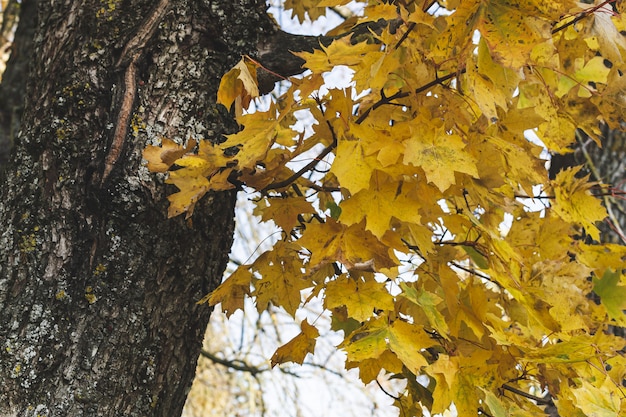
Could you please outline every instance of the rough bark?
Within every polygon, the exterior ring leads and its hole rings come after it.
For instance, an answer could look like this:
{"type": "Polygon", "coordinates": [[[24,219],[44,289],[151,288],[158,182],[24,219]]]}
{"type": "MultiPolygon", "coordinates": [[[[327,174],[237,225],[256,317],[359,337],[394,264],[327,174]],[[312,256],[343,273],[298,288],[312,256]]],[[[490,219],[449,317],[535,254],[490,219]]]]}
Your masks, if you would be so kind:
{"type": "Polygon", "coordinates": [[[2,48],[10,44],[11,53],[6,70],[2,75],[2,82],[0,86],[0,179],[2,179],[5,166],[8,162],[10,153],[17,133],[19,129],[19,123],[22,114],[30,60],[33,47],[33,33],[36,25],[37,7],[37,0],[24,0],[18,5],[17,1],[11,1],[4,13],[2,28],[0,32],[0,53],[3,53],[2,48]],[[15,18],[19,14],[19,23],[12,44],[8,39],[13,29],[15,18]]]}
{"type": "Polygon", "coordinates": [[[191,220],[166,218],[167,188],[160,177],[148,173],[141,161],[141,150],[164,136],[183,142],[190,137],[215,141],[236,129],[228,114],[214,104],[220,77],[244,54],[254,55],[259,40],[274,31],[262,0],[163,0],[159,1],[41,0],[31,71],[20,132],[0,198],[0,416],[179,416],[193,375],[210,311],[194,302],[220,283],[232,238],[234,193],[213,194],[199,203],[191,220]]]}

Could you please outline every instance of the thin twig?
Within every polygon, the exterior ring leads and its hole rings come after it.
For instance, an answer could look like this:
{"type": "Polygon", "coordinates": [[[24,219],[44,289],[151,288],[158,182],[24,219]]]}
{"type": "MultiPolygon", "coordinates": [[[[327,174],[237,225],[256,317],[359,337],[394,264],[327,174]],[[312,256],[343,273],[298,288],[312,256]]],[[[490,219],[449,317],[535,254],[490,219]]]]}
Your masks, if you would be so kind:
{"type": "Polygon", "coordinates": [[[459,269],[478,277],[486,280],[492,283],[497,285],[498,287],[503,288],[501,284],[490,277],[477,271],[476,270],[465,267],[453,261],[448,262],[453,266],[459,269]]]}
{"type": "Polygon", "coordinates": [[[505,384],[501,386],[504,389],[521,396],[536,402],[537,404],[542,405],[546,405],[553,404],[553,402],[551,398],[550,399],[546,399],[532,395],[509,385],[505,384]]]}
{"type": "Polygon", "coordinates": [[[322,160],[336,148],[337,144],[336,136],[334,137],[333,142],[325,148],[319,155],[306,165],[295,173],[286,179],[269,185],[264,188],[260,191],[263,194],[270,190],[277,189],[287,186],[291,184],[305,173],[311,170],[322,160]]]}
{"type": "Polygon", "coordinates": [[[494,417],[492,416],[483,409],[484,408],[479,407],[478,410],[479,413],[486,416],[487,417],[494,417]]]}
{"type": "Polygon", "coordinates": [[[400,401],[400,398],[393,395],[385,390],[377,379],[375,379],[376,382],[378,386],[383,393],[397,401],[400,401]]]}
{"type": "Polygon", "coordinates": [[[414,28],[415,28],[416,24],[415,22],[411,22],[407,28],[407,30],[406,31],[394,46],[393,49],[396,49],[406,40],[408,36],[414,28]]]}
{"type": "MultiPolygon", "coordinates": [[[[404,92],[400,91],[389,97],[384,96],[384,93],[381,93],[382,97],[379,101],[375,103],[363,113],[359,117],[356,121],[357,124],[361,124],[368,116],[371,111],[375,110],[383,105],[390,104],[396,104],[391,101],[409,96],[410,92],[404,92]]],[[[419,94],[435,86],[443,83],[457,77],[467,71],[463,68],[456,72],[448,74],[442,77],[436,77],[436,79],[418,88],[414,92],[415,94],[419,94]]]]}
{"type": "Polygon", "coordinates": [[[577,15],[574,19],[570,21],[559,27],[554,28],[551,32],[553,34],[563,30],[572,25],[578,22],[606,5],[611,4],[615,2],[615,0],[607,0],[600,4],[585,10],[577,15]]]}
{"type": "Polygon", "coordinates": [[[236,363],[225,359],[220,358],[212,353],[203,349],[200,351],[201,355],[205,357],[213,362],[232,369],[239,371],[247,372],[254,376],[260,373],[265,372],[269,370],[269,368],[260,368],[253,366],[241,361],[236,361],[240,363],[236,363]]]}

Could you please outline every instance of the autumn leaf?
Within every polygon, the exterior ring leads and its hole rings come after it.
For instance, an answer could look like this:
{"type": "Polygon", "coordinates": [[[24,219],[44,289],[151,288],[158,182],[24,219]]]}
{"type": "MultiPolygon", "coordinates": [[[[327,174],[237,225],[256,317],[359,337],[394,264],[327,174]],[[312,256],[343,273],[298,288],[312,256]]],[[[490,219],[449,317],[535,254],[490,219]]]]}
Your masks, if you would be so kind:
{"type": "Polygon", "coordinates": [[[307,214],[313,214],[315,211],[311,204],[303,197],[294,197],[287,199],[272,199],[269,201],[269,205],[265,206],[260,212],[262,220],[265,221],[273,220],[277,225],[287,232],[291,231],[299,221],[297,216],[307,214]]]}
{"type": "Polygon", "coordinates": [[[274,118],[276,109],[272,106],[267,112],[258,112],[241,116],[239,120],[245,127],[242,131],[228,136],[226,141],[220,144],[221,149],[227,152],[236,153],[232,159],[239,170],[248,169],[254,169],[259,161],[264,159],[273,144],[277,134],[278,120],[274,118]],[[237,151],[232,151],[232,149],[237,149],[237,151]]]}
{"type": "Polygon", "coordinates": [[[623,401],[621,394],[617,392],[612,392],[603,388],[599,388],[592,384],[586,381],[582,381],[580,388],[573,388],[572,392],[577,401],[577,406],[588,416],[611,417],[619,417],[621,414],[620,410],[623,410],[620,405],[623,401]]]}
{"type": "Polygon", "coordinates": [[[341,185],[355,195],[358,191],[369,188],[370,179],[374,170],[382,167],[374,154],[367,154],[363,148],[363,144],[359,141],[341,141],[338,145],[335,154],[335,159],[330,171],[335,175],[341,185]]]}
{"type": "Polygon", "coordinates": [[[250,101],[259,96],[258,83],[256,77],[256,67],[248,58],[242,58],[231,70],[222,77],[218,91],[217,99],[217,103],[222,104],[229,110],[234,102],[238,102],[236,114],[241,115],[243,109],[248,108],[250,101]]]}
{"type": "Polygon", "coordinates": [[[603,56],[613,63],[619,63],[624,61],[623,52],[626,48],[626,40],[619,31],[613,20],[620,20],[622,27],[626,26],[624,23],[626,16],[622,13],[616,16],[608,3],[604,3],[594,12],[592,17],[593,21],[591,31],[599,43],[599,49],[603,50],[603,56]]]}
{"type": "Polygon", "coordinates": [[[474,157],[463,150],[466,146],[461,136],[454,134],[448,134],[442,129],[434,134],[427,134],[423,137],[417,135],[406,142],[404,162],[423,168],[428,181],[434,183],[442,192],[447,190],[452,185],[456,183],[455,172],[465,173],[478,178],[478,173],[474,157]]]}
{"type": "Polygon", "coordinates": [[[307,16],[314,21],[320,17],[325,15],[325,7],[318,6],[319,0],[285,0],[283,6],[285,10],[291,10],[291,17],[297,17],[300,23],[304,22],[307,16]]]}
{"type": "Polygon", "coordinates": [[[371,179],[372,183],[368,189],[359,191],[349,199],[343,201],[341,205],[341,221],[346,224],[355,224],[365,220],[366,229],[372,232],[380,240],[388,230],[393,218],[410,223],[419,224],[420,219],[419,210],[419,196],[412,191],[411,183],[398,183],[380,172],[375,170],[371,179]]]}
{"type": "Polygon", "coordinates": [[[607,216],[605,208],[601,204],[598,198],[594,197],[589,191],[592,185],[588,181],[588,176],[584,178],[576,178],[575,176],[580,170],[580,168],[572,168],[559,172],[553,182],[553,186],[555,197],[552,208],[554,213],[566,221],[574,223],[584,227],[586,232],[595,240],[599,240],[599,231],[595,223],[602,220],[607,216]]]}
{"type": "Polygon", "coordinates": [[[482,389],[482,390],[485,395],[485,403],[491,412],[491,415],[496,416],[501,416],[503,417],[508,415],[507,411],[503,403],[498,397],[488,390],[482,389]]]}
{"type": "Polygon", "coordinates": [[[626,318],[624,312],[626,309],[626,286],[620,284],[622,280],[622,274],[617,271],[613,271],[608,268],[601,279],[594,277],[593,280],[594,285],[593,290],[600,298],[603,306],[605,307],[610,318],[615,320],[622,325],[626,322],[626,318]]]}
{"type": "Polygon", "coordinates": [[[214,306],[221,303],[221,309],[227,316],[231,316],[236,310],[243,310],[245,296],[249,296],[251,292],[251,283],[254,278],[247,265],[242,265],[221,284],[218,288],[198,302],[198,304],[203,303],[208,301],[209,305],[214,306]]]}
{"type": "Polygon", "coordinates": [[[150,171],[155,172],[166,172],[177,160],[190,151],[196,146],[196,141],[192,139],[188,141],[186,146],[180,145],[174,141],[166,138],[161,139],[161,146],[157,146],[151,145],[147,146],[143,153],[143,156],[148,162],[147,166],[150,171]]]}
{"type": "Polygon", "coordinates": [[[437,344],[437,342],[428,336],[424,329],[407,323],[401,320],[395,320],[392,324],[389,330],[389,348],[404,364],[408,369],[416,375],[420,374],[423,367],[427,367],[428,363],[425,357],[421,354],[422,351],[437,344]]]}
{"type": "Polygon", "coordinates": [[[387,349],[388,325],[384,316],[369,321],[363,326],[349,335],[338,347],[346,351],[348,361],[356,362],[360,362],[366,359],[375,359],[380,357],[387,349]]]}
{"type": "Polygon", "coordinates": [[[325,224],[312,224],[308,226],[303,235],[298,241],[299,245],[311,252],[309,263],[309,268],[316,269],[327,263],[339,261],[349,269],[355,268],[363,270],[376,271],[381,268],[389,268],[397,265],[389,254],[389,249],[376,238],[371,232],[364,230],[362,223],[348,227],[331,219],[327,219],[325,224]]]}
{"type": "Polygon", "coordinates": [[[573,87],[579,87],[577,94],[583,97],[591,97],[593,90],[589,87],[590,83],[597,84],[606,84],[610,70],[610,66],[606,66],[604,57],[597,56],[585,62],[584,58],[580,58],[575,61],[574,66],[576,70],[572,76],[564,76],[560,77],[557,92],[557,96],[561,97],[568,93],[573,87]]]}
{"type": "Polygon", "coordinates": [[[294,54],[307,61],[304,66],[315,73],[322,73],[331,70],[338,65],[358,65],[365,55],[376,50],[376,45],[370,44],[363,42],[353,45],[347,37],[335,40],[329,46],[320,45],[320,49],[316,49],[312,53],[306,52],[298,52],[294,54]]]}
{"type": "Polygon", "coordinates": [[[346,362],[346,369],[358,368],[359,372],[359,378],[365,385],[372,381],[376,380],[382,369],[390,373],[399,374],[403,371],[403,364],[394,353],[388,350],[384,350],[377,358],[368,358],[353,362],[350,361],[346,362]]]}
{"type": "Polygon", "coordinates": [[[341,277],[334,281],[330,282],[326,285],[325,307],[330,309],[346,305],[348,317],[352,318],[360,322],[365,321],[371,317],[374,311],[383,310],[394,310],[394,305],[393,298],[385,289],[385,284],[375,281],[372,275],[368,279],[363,281],[357,277],[341,277]]]}
{"type": "Polygon", "coordinates": [[[265,252],[254,262],[253,267],[264,277],[260,280],[255,281],[254,285],[255,289],[252,294],[256,298],[257,310],[261,312],[267,309],[270,304],[280,305],[293,316],[302,302],[300,290],[314,286],[312,282],[301,272],[303,266],[301,262],[294,262],[294,257],[298,257],[297,245],[289,242],[278,242],[272,251],[265,252]]]}
{"type": "Polygon", "coordinates": [[[535,13],[528,13],[533,9],[524,1],[500,1],[495,0],[481,3],[480,12],[481,17],[477,26],[485,40],[494,58],[505,66],[514,69],[519,69],[529,61],[531,49],[551,36],[551,22],[546,18],[535,13]]]}
{"type": "Polygon", "coordinates": [[[293,362],[298,364],[302,364],[307,354],[309,353],[313,354],[319,332],[315,326],[310,325],[306,319],[301,322],[301,333],[300,333],[284,345],[278,348],[271,358],[271,367],[288,362],[293,362]]]}
{"type": "MultiPolygon", "coordinates": [[[[275,97],[267,97],[267,110],[242,114],[256,93],[255,64],[245,57],[223,78],[217,100],[233,110],[240,129],[222,141],[189,141],[186,147],[164,139],[162,147],[148,147],[144,153],[150,171],[165,172],[180,191],[170,195],[170,215],[191,214],[195,204],[204,194],[242,186],[263,221],[272,221],[284,231],[273,248],[239,269],[206,299],[213,305],[221,302],[226,315],[243,306],[243,297],[252,296],[260,312],[274,305],[297,317],[303,312],[303,289],[320,298],[331,316],[331,328],[344,336],[338,347],[347,353],[346,369],[356,368],[363,383],[374,381],[382,371],[409,380],[399,399],[405,413],[445,414],[453,403],[459,415],[532,416],[544,413],[540,406],[504,387],[507,383],[526,393],[547,388],[562,415],[618,415],[624,408],[619,384],[626,370],[620,351],[626,342],[601,330],[625,324],[626,294],[621,271],[626,253],[621,245],[601,243],[597,223],[607,215],[588,177],[580,177],[581,167],[565,169],[549,180],[545,154],[572,152],[579,128],[600,144],[601,127],[618,128],[623,121],[624,62],[626,20],[607,5],[587,5],[569,0],[550,2],[539,0],[446,0],[425,11],[417,2],[370,2],[359,16],[348,19],[312,49],[294,52],[311,72],[294,79],[275,97]],[[345,89],[332,84],[327,74],[341,66],[346,74],[345,89]]],[[[271,363],[301,362],[314,348],[317,329],[304,321],[299,335],[276,352],[271,363]]],[[[330,7],[346,4],[344,0],[286,0],[285,5],[298,19],[317,18],[330,7]]]]}
{"type": "Polygon", "coordinates": [[[418,290],[411,286],[402,282],[400,286],[402,290],[401,296],[414,303],[422,308],[432,327],[437,330],[442,337],[446,337],[449,333],[448,325],[445,318],[438,308],[443,300],[434,293],[426,292],[422,290],[418,290]]]}
{"type": "Polygon", "coordinates": [[[168,210],[168,217],[174,217],[183,213],[187,213],[187,217],[191,217],[196,202],[206,194],[209,190],[209,181],[206,177],[197,175],[196,173],[185,170],[171,171],[166,182],[177,186],[179,191],[167,197],[170,203],[168,210]]]}

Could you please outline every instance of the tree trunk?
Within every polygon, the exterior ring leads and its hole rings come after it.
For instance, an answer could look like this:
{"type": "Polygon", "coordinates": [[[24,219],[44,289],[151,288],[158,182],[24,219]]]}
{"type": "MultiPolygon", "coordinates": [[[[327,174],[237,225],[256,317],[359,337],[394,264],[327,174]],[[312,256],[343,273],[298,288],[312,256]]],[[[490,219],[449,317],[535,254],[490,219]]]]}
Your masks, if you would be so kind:
{"type": "MultiPolygon", "coordinates": [[[[601,148],[581,130],[577,131],[577,143],[572,153],[560,155],[552,155],[549,174],[553,179],[559,171],[575,166],[584,165],[579,175],[589,175],[591,180],[608,185],[617,192],[616,197],[609,194],[603,197],[603,202],[609,215],[604,222],[598,225],[602,242],[620,244],[626,244],[626,237],[624,233],[626,229],[626,207],[624,196],[618,193],[625,191],[626,173],[626,132],[618,130],[610,130],[607,125],[602,125],[601,148]]],[[[626,329],[621,327],[609,326],[607,331],[617,336],[626,337],[626,329]]],[[[552,417],[560,417],[554,404],[550,404],[546,409],[546,414],[552,417]]],[[[595,298],[599,302],[598,296],[592,293],[588,296],[595,298]]],[[[607,192],[606,188],[597,191],[607,192]]]]}
{"type": "Polygon", "coordinates": [[[228,114],[214,104],[220,77],[244,54],[254,54],[260,37],[273,31],[262,0],[162,0],[158,1],[40,0],[33,57],[21,127],[0,199],[0,416],[179,416],[192,380],[210,310],[194,303],[220,282],[229,252],[233,228],[234,193],[214,194],[198,203],[193,219],[166,219],[168,189],[161,178],[147,172],[140,157],[145,145],[166,137],[183,142],[190,138],[220,141],[223,134],[237,130],[228,114]]]}
{"type": "Polygon", "coordinates": [[[0,52],[9,45],[12,52],[6,69],[1,76],[2,80],[0,87],[0,179],[2,181],[4,170],[9,160],[10,151],[13,147],[15,137],[18,131],[24,103],[28,66],[31,61],[31,54],[33,47],[33,33],[36,25],[37,7],[38,0],[24,0],[19,3],[15,1],[10,1],[3,14],[3,19],[0,37],[0,52]],[[20,23],[14,37],[14,41],[10,43],[8,39],[13,29],[15,20],[18,15],[20,23]]]}
{"type": "Polygon", "coordinates": [[[599,226],[602,242],[626,244],[626,211],[625,196],[620,194],[626,191],[626,131],[614,130],[609,129],[607,125],[602,125],[601,148],[582,131],[577,131],[577,145],[572,153],[561,155],[555,155],[552,159],[550,173],[552,177],[561,169],[576,165],[584,165],[585,169],[580,173],[585,175],[589,174],[592,181],[596,181],[611,186],[610,190],[604,189],[605,193],[611,190],[617,194],[604,196],[604,201],[609,217],[599,226]]]}

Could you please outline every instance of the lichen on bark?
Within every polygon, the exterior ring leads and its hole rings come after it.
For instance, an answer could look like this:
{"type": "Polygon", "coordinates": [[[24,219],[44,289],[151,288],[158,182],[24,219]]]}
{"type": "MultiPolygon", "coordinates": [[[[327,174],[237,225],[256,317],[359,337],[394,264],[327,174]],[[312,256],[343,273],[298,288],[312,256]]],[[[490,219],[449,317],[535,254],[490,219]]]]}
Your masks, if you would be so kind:
{"type": "Polygon", "coordinates": [[[164,136],[183,142],[191,137],[217,142],[237,128],[228,113],[215,105],[215,93],[221,76],[244,54],[254,55],[260,39],[275,29],[265,14],[264,1],[170,1],[155,33],[148,38],[137,62],[136,95],[121,149],[109,175],[103,180],[104,161],[111,152],[113,134],[128,85],[123,84],[127,68],[116,65],[128,40],[139,31],[157,2],[103,2],[99,0],[70,0],[59,2],[41,1],[25,110],[16,147],[0,199],[0,358],[0,415],[95,416],[179,416],[195,370],[195,364],[210,311],[194,302],[220,283],[232,239],[234,193],[213,194],[199,203],[192,221],[166,218],[168,188],[159,177],[146,173],[140,154],[147,143],[157,142],[164,136]]]}

